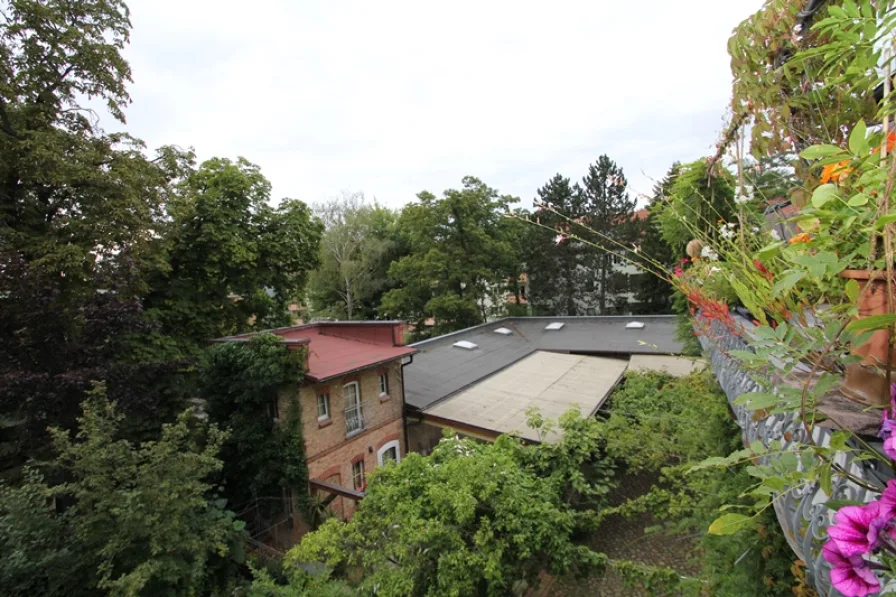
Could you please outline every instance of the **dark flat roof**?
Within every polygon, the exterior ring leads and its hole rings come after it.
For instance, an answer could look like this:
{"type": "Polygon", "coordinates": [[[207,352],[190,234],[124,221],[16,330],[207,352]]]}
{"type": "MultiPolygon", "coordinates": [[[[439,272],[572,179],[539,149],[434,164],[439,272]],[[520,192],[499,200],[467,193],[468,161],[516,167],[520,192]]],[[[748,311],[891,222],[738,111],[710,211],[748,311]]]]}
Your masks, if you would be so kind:
{"type": "Polygon", "coordinates": [[[507,318],[420,342],[410,345],[418,351],[410,365],[404,368],[405,399],[409,406],[423,410],[435,403],[489,376],[537,350],[601,355],[664,354],[680,354],[684,344],[676,338],[676,317],[672,315],[653,316],[541,317],[527,317],[507,318]],[[454,347],[453,343],[464,340],[476,344],[477,348],[470,350],[454,347]],[[562,329],[554,331],[544,330],[545,326],[553,322],[564,323],[562,329]],[[645,326],[640,329],[625,329],[629,322],[641,322],[645,326]],[[512,335],[503,335],[493,331],[502,327],[512,330],[512,335]]]}

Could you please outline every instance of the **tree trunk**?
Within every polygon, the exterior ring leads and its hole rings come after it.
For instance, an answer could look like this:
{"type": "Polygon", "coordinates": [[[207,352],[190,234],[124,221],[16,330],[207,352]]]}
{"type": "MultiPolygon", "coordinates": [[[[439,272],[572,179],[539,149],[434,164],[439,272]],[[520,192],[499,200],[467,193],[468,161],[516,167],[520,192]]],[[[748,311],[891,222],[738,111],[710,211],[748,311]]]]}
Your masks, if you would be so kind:
{"type": "Polygon", "coordinates": [[[353,316],[353,301],[352,297],[350,281],[348,277],[345,277],[346,303],[346,312],[348,320],[352,320],[353,316]]]}

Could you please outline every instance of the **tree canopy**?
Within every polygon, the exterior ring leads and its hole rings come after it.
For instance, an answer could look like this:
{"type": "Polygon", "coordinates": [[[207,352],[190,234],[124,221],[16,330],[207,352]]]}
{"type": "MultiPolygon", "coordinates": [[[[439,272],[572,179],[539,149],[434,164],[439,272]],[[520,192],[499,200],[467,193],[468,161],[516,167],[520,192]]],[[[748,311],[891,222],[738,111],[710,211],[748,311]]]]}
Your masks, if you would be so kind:
{"type": "Polygon", "coordinates": [[[462,189],[447,189],[441,198],[425,191],[418,195],[418,202],[405,207],[398,223],[407,239],[409,254],[402,257],[389,268],[389,276],[397,286],[384,295],[379,311],[382,316],[409,319],[419,332],[425,329],[427,319],[434,318],[432,333],[437,335],[482,323],[492,314],[502,310],[501,294],[519,256],[514,254],[514,244],[507,240],[505,214],[514,198],[502,195],[476,178],[464,177],[462,189]]]}
{"type": "MultiPolygon", "coordinates": [[[[363,574],[357,588],[360,594],[399,595],[484,595],[507,594],[526,586],[535,586],[540,571],[558,575],[586,575],[603,567],[606,558],[575,542],[576,534],[588,527],[591,514],[584,506],[601,504],[610,487],[612,470],[600,457],[594,420],[582,419],[574,410],[560,420],[563,438],[555,444],[526,445],[508,435],[491,444],[456,438],[443,439],[428,458],[411,453],[398,464],[378,468],[371,476],[367,495],[348,524],[331,519],[288,554],[288,563],[324,562],[332,572],[352,570],[363,574]],[[584,463],[590,464],[588,477],[581,472],[584,463]]],[[[545,423],[537,416],[532,423],[537,427],[545,423]]]]}

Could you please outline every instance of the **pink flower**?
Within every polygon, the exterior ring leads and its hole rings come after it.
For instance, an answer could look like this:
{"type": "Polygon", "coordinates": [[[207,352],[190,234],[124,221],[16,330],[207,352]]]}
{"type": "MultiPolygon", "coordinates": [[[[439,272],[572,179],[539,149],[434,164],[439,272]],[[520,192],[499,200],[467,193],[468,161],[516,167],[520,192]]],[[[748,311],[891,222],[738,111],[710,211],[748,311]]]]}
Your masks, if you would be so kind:
{"type": "Polygon", "coordinates": [[[560,244],[566,240],[568,238],[564,235],[560,234],[556,236],[555,236],[554,240],[555,244],[559,245],[560,244]]]}
{"type": "Polygon", "coordinates": [[[674,270],[674,273],[675,277],[681,278],[683,275],[683,271],[681,267],[680,266],[676,266],[674,270]]]}
{"type": "Polygon", "coordinates": [[[892,459],[896,460],[896,436],[890,435],[883,443],[882,447],[885,453],[892,459]]]}
{"type": "Polygon", "coordinates": [[[858,555],[848,556],[841,552],[837,544],[833,541],[827,541],[822,550],[824,559],[832,565],[830,576],[832,585],[846,597],[864,597],[880,590],[880,583],[867,561],[858,555]]]}
{"type": "Polygon", "coordinates": [[[888,481],[886,489],[883,491],[879,500],[880,504],[881,514],[883,516],[891,517],[896,511],[896,479],[888,481]]]}
{"type": "Polygon", "coordinates": [[[856,554],[868,553],[879,546],[878,527],[872,529],[872,522],[880,516],[880,503],[875,501],[863,506],[847,506],[840,509],[835,516],[835,524],[828,528],[828,535],[837,546],[840,552],[849,556],[856,554]]]}

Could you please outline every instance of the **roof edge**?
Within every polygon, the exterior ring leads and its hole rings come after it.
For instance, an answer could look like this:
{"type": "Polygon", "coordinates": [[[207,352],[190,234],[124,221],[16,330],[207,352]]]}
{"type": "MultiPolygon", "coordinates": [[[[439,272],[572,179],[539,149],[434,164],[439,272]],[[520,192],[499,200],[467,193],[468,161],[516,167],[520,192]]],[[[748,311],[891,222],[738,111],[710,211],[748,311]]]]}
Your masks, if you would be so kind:
{"type": "Polygon", "coordinates": [[[439,340],[463,334],[481,328],[507,322],[542,320],[603,320],[636,319],[634,320],[649,319],[673,319],[678,316],[674,314],[652,314],[648,315],[613,315],[591,316],[510,316],[480,324],[438,336],[419,341],[408,345],[409,346],[421,346],[439,340]]]}
{"type": "Polygon", "coordinates": [[[410,346],[396,347],[401,348],[410,349],[402,354],[384,359],[375,362],[351,369],[343,371],[324,377],[316,377],[311,375],[305,371],[304,377],[318,383],[323,383],[341,377],[379,366],[392,361],[398,360],[418,352],[416,349],[412,349],[410,346]]]}

